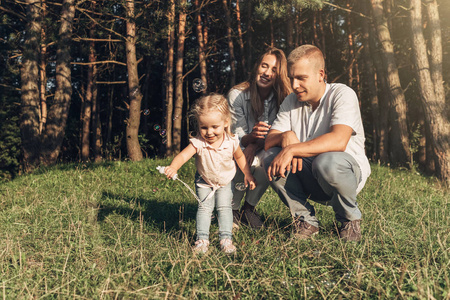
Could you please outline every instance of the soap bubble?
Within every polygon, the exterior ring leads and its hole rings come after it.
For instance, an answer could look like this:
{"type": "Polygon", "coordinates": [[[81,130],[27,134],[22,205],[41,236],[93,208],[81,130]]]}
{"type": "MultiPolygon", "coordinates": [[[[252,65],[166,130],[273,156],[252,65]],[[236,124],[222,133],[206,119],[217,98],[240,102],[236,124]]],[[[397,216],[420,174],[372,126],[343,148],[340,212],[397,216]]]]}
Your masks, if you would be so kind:
{"type": "Polygon", "coordinates": [[[144,109],[143,112],[144,115],[147,116],[150,114],[150,110],[148,109],[144,109]]]}
{"type": "Polygon", "coordinates": [[[135,96],[139,91],[139,87],[135,87],[131,92],[131,96],[135,96]]]}
{"type": "Polygon", "coordinates": [[[160,131],[161,127],[159,124],[155,124],[153,127],[154,130],[156,131],[160,131]]]}
{"type": "Polygon", "coordinates": [[[198,93],[202,92],[206,90],[206,84],[199,78],[195,78],[192,83],[193,90],[198,93]]]}
{"type": "Polygon", "coordinates": [[[163,139],[162,142],[164,144],[166,144],[167,143],[167,139],[163,139]]]}
{"type": "Polygon", "coordinates": [[[167,132],[165,131],[167,130],[162,129],[164,130],[160,130],[160,135],[161,137],[165,137],[167,132]]]}
{"type": "Polygon", "coordinates": [[[244,182],[239,182],[235,184],[235,186],[236,190],[241,191],[245,191],[247,187],[246,186],[244,182]]]}

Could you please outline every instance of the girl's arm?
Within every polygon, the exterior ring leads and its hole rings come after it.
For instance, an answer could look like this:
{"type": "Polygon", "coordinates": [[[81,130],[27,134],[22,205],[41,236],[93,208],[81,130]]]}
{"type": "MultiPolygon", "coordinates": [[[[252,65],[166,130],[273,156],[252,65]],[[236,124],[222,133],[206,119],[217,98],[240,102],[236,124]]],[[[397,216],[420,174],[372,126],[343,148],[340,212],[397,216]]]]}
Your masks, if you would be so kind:
{"type": "Polygon", "coordinates": [[[256,187],[256,181],[252,174],[248,163],[247,162],[245,157],[240,147],[237,147],[237,149],[234,154],[234,158],[239,167],[242,171],[244,175],[244,180],[245,186],[249,186],[251,191],[252,190],[256,187]]]}
{"type": "Polygon", "coordinates": [[[172,162],[169,166],[165,168],[165,175],[170,179],[177,174],[178,169],[185,163],[193,156],[196,154],[196,150],[194,146],[190,144],[185,148],[174,158],[172,162]]]}

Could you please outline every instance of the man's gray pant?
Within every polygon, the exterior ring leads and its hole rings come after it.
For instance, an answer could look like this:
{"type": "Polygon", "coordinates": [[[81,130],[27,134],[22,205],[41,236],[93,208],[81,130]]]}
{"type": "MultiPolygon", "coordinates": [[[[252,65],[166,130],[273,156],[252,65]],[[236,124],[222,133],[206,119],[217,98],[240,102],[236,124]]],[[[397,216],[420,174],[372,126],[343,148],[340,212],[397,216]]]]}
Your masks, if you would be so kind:
{"type": "MultiPolygon", "coordinates": [[[[357,205],[356,197],[357,195],[356,191],[361,178],[361,171],[359,166],[355,159],[349,154],[344,152],[327,152],[314,157],[302,158],[303,166],[302,171],[286,174],[286,178],[281,178],[273,179],[270,183],[281,199],[290,209],[292,216],[317,227],[319,226],[315,213],[314,207],[306,199],[332,206],[335,213],[336,220],[340,222],[351,221],[361,219],[361,213],[357,205]]],[[[282,149],[278,147],[268,149],[263,160],[263,165],[266,171],[275,157],[282,149]]]]}

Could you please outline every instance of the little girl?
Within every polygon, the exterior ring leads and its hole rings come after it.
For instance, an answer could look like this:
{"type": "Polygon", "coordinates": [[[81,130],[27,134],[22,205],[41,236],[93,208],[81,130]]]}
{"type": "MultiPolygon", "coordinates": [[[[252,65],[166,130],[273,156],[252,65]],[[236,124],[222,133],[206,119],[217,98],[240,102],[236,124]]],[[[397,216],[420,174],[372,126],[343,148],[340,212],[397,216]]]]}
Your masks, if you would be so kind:
{"type": "Polygon", "coordinates": [[[239,140],[230,132],[231,114],[227,101],[224,96],[217,94],[211,94],[198,99],[192,108],[191,114],[198,123],[198,132],[196,136],[190,139],[190,144],[175,157],[170,165],[165,168],[165,174],[169,179],[176,175],[179,168],[194,155],[197,171],[195,176],[196,190],[197,195],[200,200],[196,218],[197,240],[193,249],[197,253],[207,253],[209,244],[209,231],[212,213],[215,206],[218,213],[220,247],[226,253],[234,253],[236,249],[232,242],[232,230],[233,218],[231,205],[232,193],[231,182],[235,175],[236,171],[235,161],[244,174],[244,184],[253,190],[256,184],[239,144],[239,140]]]}

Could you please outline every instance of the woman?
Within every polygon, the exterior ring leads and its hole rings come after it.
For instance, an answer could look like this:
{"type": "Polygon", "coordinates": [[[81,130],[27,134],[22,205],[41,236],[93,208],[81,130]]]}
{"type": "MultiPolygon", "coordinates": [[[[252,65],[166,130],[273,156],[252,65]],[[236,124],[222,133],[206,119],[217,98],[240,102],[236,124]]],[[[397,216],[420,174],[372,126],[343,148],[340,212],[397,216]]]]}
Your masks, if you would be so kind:
{"type": "Polygon", "coordinates": [[[244,177],[242,172],[238,171],[233,181],[233,197],[232,201],[233,215],[233,226],[239,229],[239,224],[243,223],[255,229],[261,228],[263,224],[255,209],[256,206],[269,184],[263,168],[261,164],[264,153],[264,139],[276,117],[280,105],[286,96],[292,92],[287,74],[287,62],[284,52],[271,46],[256,62],[248,80],[237,85],[231,89],[227,96],[233,115],[232,130],[238,137],[248,164],[251,165],[251,171],[257,182],[257,187],[253,190],[240,190],[236,187],[236,183],[242,183],[244,177]],[[239,210],[244,193],[246,198],[243,207],[239,210]]]}

